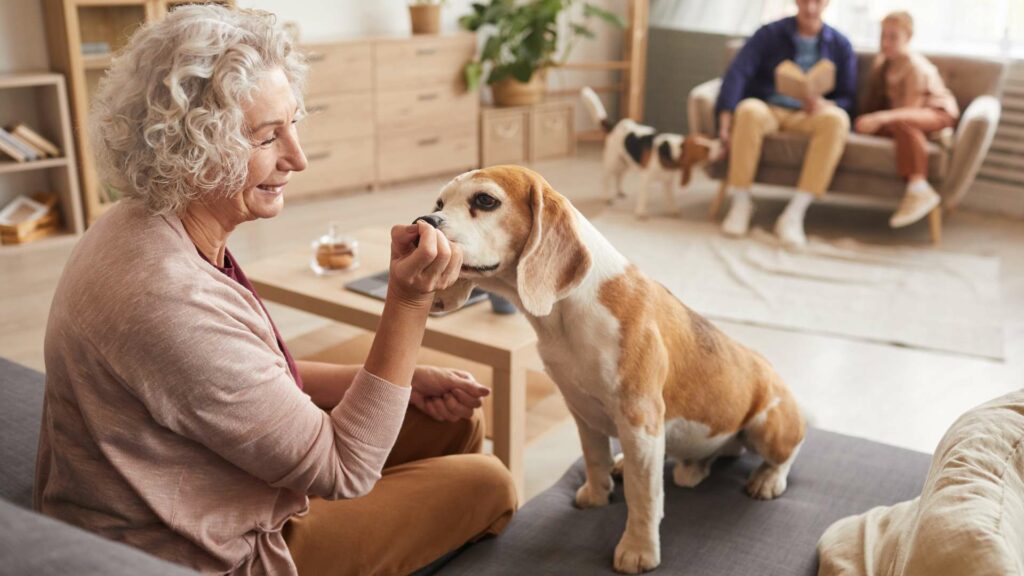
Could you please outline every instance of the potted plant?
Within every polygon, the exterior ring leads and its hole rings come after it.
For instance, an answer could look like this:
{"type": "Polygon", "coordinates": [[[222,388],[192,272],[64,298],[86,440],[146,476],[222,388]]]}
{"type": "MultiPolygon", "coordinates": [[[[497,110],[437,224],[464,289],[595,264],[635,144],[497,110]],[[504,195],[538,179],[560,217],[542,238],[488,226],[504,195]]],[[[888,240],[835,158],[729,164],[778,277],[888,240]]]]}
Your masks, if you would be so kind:
{"type": "Polygon", "coordinates": [[[438,34],[440,30],[440,18],[441,6],[446,3],[446,0],[410,0],[409,5],[410,16],[413,34],[438,34]]]}
{"type": "Polygon", "coordinates": [[[545,79],[547,69],[566,61],[578,38],[593,38],[595,33],[587,26],[594,16],[621,28],[625,26],[617,16],[587,2],[583,3],[582,21],[569,21],[567,29],[569,35],[560,54],[558,17],[580,0],[530,0],[523,2],[512,0],[491,0],[485,3],[473,3],[471,13],[460,18],[459,25],[470,31],[483,30],[488,36],[479,56],[465,66],[466,83],[470,90],[476,89],[482,80],[492,87],[495,103],[504,106],[532,104],[542,100],[546,85],[545,79]]]}

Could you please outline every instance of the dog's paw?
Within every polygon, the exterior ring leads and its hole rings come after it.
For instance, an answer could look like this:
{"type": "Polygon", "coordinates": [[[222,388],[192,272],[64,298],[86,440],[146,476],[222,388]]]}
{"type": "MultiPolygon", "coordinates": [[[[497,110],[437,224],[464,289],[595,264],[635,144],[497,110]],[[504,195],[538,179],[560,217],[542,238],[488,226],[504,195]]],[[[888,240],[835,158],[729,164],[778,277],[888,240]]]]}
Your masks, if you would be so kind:
{"type": "Polygon", "coordinates": [[[646,539],[632,538],[625,533],[616,547],[613,567],[618,573],[633,574],[638,574],[658,568],[660,562],[660,544],[656,539],[652,540],[646,539]]]}
{"type": "Polygon", "coordinates": [[[582,509],[606,506],[609,502],[610,496],[614,486],[614,482],[609,478],[607,487],[599,487],[594,485],[589,482],[585,482],[577,491],[575,499],[575,503],[577,507],[582,509]]]}
{"type": "Polygon", "coordinates": [[[673,473],[673,477],[674,483],[678,486],[686,488],[694,488],[710,474],[710,466],[707,462],[701,461],[689,461],[687,462],[678,462],[674,468],[673,473]]]}
{"type": "Polygon", "coordinates": [[[625,462],[623,454],[619,452],[614,458],[613,465],[611,473],[613,477],[621,478],[624,472],[624,468],[625,462]]]}
{"type": "Polygon", "coordinates": [[[779,467],[770,465],[765,463],[753,472],[747,484],[746,488],[747,494],[756,499],[765,500],[770,500],[781,496],[785,491],[787,487],[787,472],[779,467]]]}

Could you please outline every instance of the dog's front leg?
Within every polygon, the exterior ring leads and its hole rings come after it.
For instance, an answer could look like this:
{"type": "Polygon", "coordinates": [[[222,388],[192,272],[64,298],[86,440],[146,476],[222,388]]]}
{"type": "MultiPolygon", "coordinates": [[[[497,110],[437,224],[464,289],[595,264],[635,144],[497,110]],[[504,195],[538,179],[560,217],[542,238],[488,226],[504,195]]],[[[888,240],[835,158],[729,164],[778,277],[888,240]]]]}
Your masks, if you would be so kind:
{"type": "Polygon", "coordinates": [[[668,178],[663,181],[663,190],[665,195],[667,207],[670,215],[675,216],[679,216],[681,212],[676,198],[675,191],[674,179],[668,178]]]}
{"type": "Polygon", "coordinates": [[[617,572],[635,574],[654,569],[660,564],[660,540],[659,529],[664,507],[663,469],[665,454],[664,426],[660,421],[654,426],[638,426],[630,422],[628,418],[622,417],[618,425],[624,457],[624,486],[628,512],[626,529],[615,550],[614,567],[617,572]]]}
{"type": "Polygon", "coordinates": [[[573,412],[580,438],[586,466],[586,482],[577,490],[575,502],[579,508],[587,508],[603,506],[609,504],[609,497],[614,487],[612,472],[614,461],[612,456],[609,437],[603,433],[593,428],[573,412]]]}
{"type": "Polygon", "coordinates": [[[648,215],[647,209],[648,195],[651,177],[650,176],[649,169],[644,169],[641,176],[637,196],[637,201],[635,209],[635,216],[641,219],[646,219],[648,215]]]}

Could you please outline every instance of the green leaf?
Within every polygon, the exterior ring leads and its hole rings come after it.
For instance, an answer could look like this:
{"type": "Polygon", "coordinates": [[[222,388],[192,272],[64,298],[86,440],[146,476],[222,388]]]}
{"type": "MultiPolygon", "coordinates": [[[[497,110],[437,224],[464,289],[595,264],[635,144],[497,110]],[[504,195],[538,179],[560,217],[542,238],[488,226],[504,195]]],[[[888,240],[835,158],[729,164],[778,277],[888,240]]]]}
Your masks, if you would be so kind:
{"type": "Polygon", "coordinates": [[[511,75],[511,65],[501,65],[493,68],[487,80],[488,84],[494,84],[503,80],[511,75]]]}
{"type": "Polygon", "coordinates": [[[536,68],[536,63],[528,60],[518,60],[509,66],[512,74],[518,81],[525,83],[529,82],[536,68]]]}
{"type": "Polygon", "coordinates": [[[488,38],[480,55],[480,60],[485,61],[493,61],[499,57],[502,45],[502,37],[495,35],[488,38]]]}
{"type": "Polygon", "coordinates": [[[468,91],[475,91],[479,86],[483,71],[482,63],[477,61],[471,61],[466,64],[464,70],[464,75],[468,91]]]}
{"type": "Polygon", "coordinates": [[[608,23],[621,29],[625,29],[625,23],[617,15],[603,9],[590,3],[584,3],[584,16],[589,18],[590,17],[595,16],[608,23]]]}
{"type": "Polygon", "coordinates": [[[582,25],[574,23],[571,23],[570,26],[573,32],[578,35],[591,39],[595,38],[596,36],[593,31],[586,27],[582,25]]]}

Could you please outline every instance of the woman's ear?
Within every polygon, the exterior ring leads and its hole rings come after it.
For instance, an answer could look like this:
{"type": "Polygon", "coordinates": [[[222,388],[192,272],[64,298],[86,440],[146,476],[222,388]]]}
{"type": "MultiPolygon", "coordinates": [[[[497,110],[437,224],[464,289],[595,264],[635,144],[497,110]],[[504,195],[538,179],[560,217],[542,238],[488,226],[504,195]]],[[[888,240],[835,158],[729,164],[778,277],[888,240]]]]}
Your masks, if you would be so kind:
{"type": "Polygon", "coordinates": [[[591,266],[591,254],[580,238],[574,212],[568,201],[552,189],[550,185],[539,175],[535,175],[531,182],[530,197],[532,220],[531,230],[519,258],[517,269],[517,290],[524,309],[533,316],[547,316],[555,303],[566,296],[581,283],[591,266]]]}

